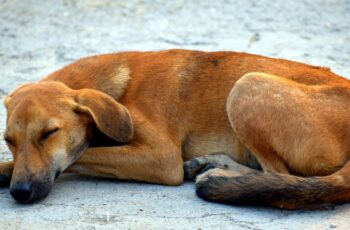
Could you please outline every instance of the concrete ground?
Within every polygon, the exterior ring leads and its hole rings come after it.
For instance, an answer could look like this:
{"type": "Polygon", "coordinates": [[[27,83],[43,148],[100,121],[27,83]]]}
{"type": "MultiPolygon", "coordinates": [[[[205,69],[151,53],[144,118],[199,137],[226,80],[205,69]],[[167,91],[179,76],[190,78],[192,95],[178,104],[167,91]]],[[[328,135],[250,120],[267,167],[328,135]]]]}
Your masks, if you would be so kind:
{"type": "MultiPolygon", "coordinates": [[[[155,50],[173,48],[181,48],[207,50],[235,50],[291,59],[332,68],[338,74],[350,77],[350,2],[346,0],[299,0],[289,1],[269,0],[255,1],[251,0],[225,1],[218,0],[188,1],[182,0],[164,1],[128,0],[130,1],[66,0],[37,1],[31,0],[0,0],[0,94],[4,95],[21,83],[37,80],[61,66],[81,57],[93,54],[129,50],[155,50]]],[[[178,187],[169,187],[130,182],[99,180],[66,175],[60,178],[47,199],[32,205],[18,205],[10,197],[8,189],[0,189],[0,229],[350,229],[350,205],[338,206],[331,210],[321,211],[285,211],[265,208],[243,207],[234,207],[204,202],[195,196],[193,183],[188,183],[178,187]]],[[[0,146],[0,160],[11,159],[9,152],[1,139],[0,146]]],[[[2,136],[5,126],[5,110],[0,106],[0,131],[2,136]]]]}

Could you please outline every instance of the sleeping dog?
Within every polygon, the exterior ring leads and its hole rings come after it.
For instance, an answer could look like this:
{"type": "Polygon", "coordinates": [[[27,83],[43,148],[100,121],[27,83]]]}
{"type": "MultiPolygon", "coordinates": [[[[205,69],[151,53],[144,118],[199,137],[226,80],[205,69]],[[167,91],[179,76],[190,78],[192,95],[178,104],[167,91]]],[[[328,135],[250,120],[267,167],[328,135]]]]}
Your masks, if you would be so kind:
{"type": "Polygon", "coordinates": [[[168,50],[157,52],[125,52],[87,57],[68,65],[37,82],[21,86],[4,98],[4,102],[7,109],[7,125],[4,138],[13,155],[13,161],[0,163],[0,184],[4,186],[10,184],[10,194],[20,203],[29,203],[45,197],[49,192],[55,179],[63,172],[72,172],[87,175],[168,185],[180,185],[186,177],[190,179],[196,178],[197,195],[207,200],[235,204],[267,205],[280,208],[295,209],[327,203],[343,202],[350,200],[350,165],[349,161],[350,119],[350,82],[327,69],[295,62],[236,52],[206,52],[182,50],[168,50]]]}

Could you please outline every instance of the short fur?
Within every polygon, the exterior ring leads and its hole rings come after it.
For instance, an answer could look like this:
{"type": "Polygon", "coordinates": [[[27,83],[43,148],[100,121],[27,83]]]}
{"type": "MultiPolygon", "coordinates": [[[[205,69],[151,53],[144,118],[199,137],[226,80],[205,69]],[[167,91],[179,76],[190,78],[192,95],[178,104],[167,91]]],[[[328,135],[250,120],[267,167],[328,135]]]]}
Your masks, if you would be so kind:
{"type": "Polygon", "coordinates": [[[278,207],[299,208],[311,203],[349,201],[349,196],[347,172],[350,168],[347,164],[349,157],[348,133],[350,121],[348,117],[349,81],[333,73],[328,69],[285,60],[234,52],[208,52],[177,50],[155,52],[128,52],[95,56],[82,59],[58,70],[37,83],[21,87],[5,99],[7,110],[7,126],[5,138],[13,154],[14,161],[0,164],[1,181],[11,177],[11,191],[15,198],[24,183],[43,186],[39,193],[35,187],[26,198],[18,198],[22,202],[31,202],[46,196],[51,187],[56,175],[63,171],[121,179],[129,179],[168,185],[180,185],[184,179],[183,161],[222,151],[238,163],[255,168],[262,167],[266,174],[245,169],[243,176],[203,176],[198,182],[198,194],[206,199],[232,203],[261,203],[278,207]],[[288,175],[289,173],[310,178],[302,178],[288,175]]]}

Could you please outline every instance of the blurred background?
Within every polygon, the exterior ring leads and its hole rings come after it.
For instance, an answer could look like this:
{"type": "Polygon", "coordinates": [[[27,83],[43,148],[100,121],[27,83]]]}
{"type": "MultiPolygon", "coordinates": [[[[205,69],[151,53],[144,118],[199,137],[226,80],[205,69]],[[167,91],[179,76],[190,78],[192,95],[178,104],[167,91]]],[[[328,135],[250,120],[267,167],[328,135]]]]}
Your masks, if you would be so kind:
{"type": "MultiPolygon", "coordinates": [[[[130,50],[156,50],[178,48],[214,51],[219,50],[229,50],[253,53],[274,57],[284,58],[316,65],[331,67],[333,71],[345,77],[350,77],[350,0],[344,0],[163,0],[31,0],[0,0],[0,97],[6,94],[22,83],[36,81],[60,67],[84,56],[130,50]]],[[[256,208],[222,206],[202,201],[195,196],[193,184],[189,183],[177,188],[133,183],[61,178],[48,198],[38,204],[31,206],[19,206],[14,203],[6,189],[0,189],[0,229],[47,229],[51,228],[99,229],[103,228],[118,229],[199,229],[204,226],[209,229],[350,229],[350,205],[345,205],[329,211],[293,212],[256,208]]],[[[0,160],[12,159],[1,137],[0,142],[0,160]]],[[[5,108],[0,104],[0,138],[5,127],[5,108]]]]}

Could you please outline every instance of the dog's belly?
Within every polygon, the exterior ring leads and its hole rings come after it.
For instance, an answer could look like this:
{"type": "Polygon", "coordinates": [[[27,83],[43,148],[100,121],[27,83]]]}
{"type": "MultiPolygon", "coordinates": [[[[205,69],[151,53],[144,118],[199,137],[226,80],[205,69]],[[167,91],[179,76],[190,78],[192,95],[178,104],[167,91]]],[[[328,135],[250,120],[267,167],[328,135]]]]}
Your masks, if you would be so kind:
{"type": "Polygon", "coordinates": [[[200,135],[192,135],[187,139],[183,145],[183,157],[185,161],[201,156],[211,154],[220,153],[224,153],[231,157],[230,158],[239,163],[252,168],[258,169],[262,168],[256,159],[245,146],[240,143],[233,132],[229,131],[225,133],[206,134],[200,135]]]}
{"type": "Polygon", "coordinates": [[[227,134],[206,134],[202,135],[194,135],[188,138],[185,142],[183,146],[183,154],[184,160],[188,160],[196,157],[205,155],[213,153],[223,152],[229,155],[234,158],[234,136],[227,134]]]}

